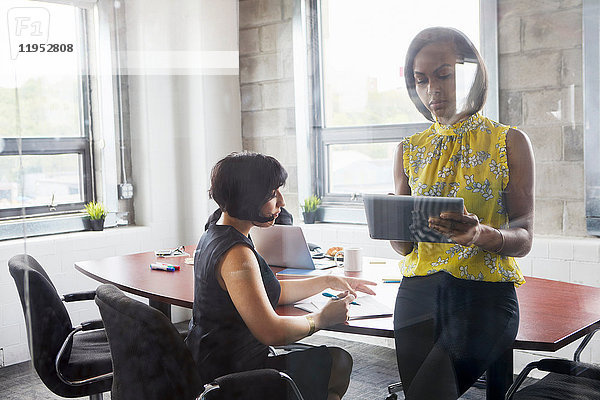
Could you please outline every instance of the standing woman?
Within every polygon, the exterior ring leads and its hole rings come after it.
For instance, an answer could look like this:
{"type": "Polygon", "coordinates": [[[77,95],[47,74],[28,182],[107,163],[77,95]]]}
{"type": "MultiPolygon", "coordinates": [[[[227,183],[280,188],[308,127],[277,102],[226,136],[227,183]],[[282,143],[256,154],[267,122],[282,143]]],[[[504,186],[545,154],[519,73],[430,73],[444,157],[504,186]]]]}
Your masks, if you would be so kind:
{"type": "MultiPolygon", "coordinates": [[[[294,379],[306,400],[340,400],[348,387],[353,360],[345,350],[322,346],[270,357],[268,346],[292,343],[328,326],[347,321],[348,305],[356,296],[356,291],[375,294],[368,286],[376,283],[360,279],[329,275],[305,279],[278,281],[266,262],[255,249],[248,233],[252,227],[271,227],[286,203],[280,190],[287,178],[287,172],[276,159],[261,154],[245,152],[231,154],[218,162],[212,169],[210,194],[223,212],[218,221],[212,221],[201,238],[194,255],[195,288],[192,320],[186,343],[199,367],[203,383],[208,383],[217,377],[231,373],[261,368],[272,368],[285,371],[294,379]],[[339,299],[329,301],[320,311],[303,316],[279,316],[274,309],[279,304],[290,304],[318,293],[328,288],[343,291],[339,299]]],[[[273,398],[286,398],[282,395],[273,398]]]]}
{"type": "Polygon", "coordinates": [[[433,123],[428,129],[403,140],[396,150],[394,168],[395,194],[413,195],[463,197],[465,208],[463,214],[446,212],[429,219],[429,227],[451,239],[452,243],[392,242],[392,247],[405,257],[403,263],[404,278],[398,291],[394,319],[397,360],[406,399],[455,399],[465,392],[494,361],[512,347],[518,329],[519,313],[515,287],[525,281],[514,257],[522,257],[530,251],[533,234],[534,192],[534,163],[531,145],[525,133],[490,120],[479,113],[485,101],[488,86],[486,68],[477,50],[464,34],[453,28],[427,28],[414,38],[408,49],[404,72],[409,95],[419,111],[433,123]],[[471,89],[464,99],[457,98],[457,82],[462,79],[466,61],[476,63],[471,89]]]}

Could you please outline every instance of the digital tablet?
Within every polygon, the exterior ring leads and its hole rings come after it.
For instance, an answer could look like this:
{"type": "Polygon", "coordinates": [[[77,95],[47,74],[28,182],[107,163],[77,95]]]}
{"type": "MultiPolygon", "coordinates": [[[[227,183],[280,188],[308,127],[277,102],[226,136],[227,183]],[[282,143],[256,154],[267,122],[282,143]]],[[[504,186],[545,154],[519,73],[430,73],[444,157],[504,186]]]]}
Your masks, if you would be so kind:
{"type": "Polygon", "coordinates": [[[451,240],[429,227],[428,220],[430,216],[438,217],[442,211],[463,213],[464,203],[462,198],[450,197],[416,196],[398,195],[362,194],[370,237],[374,239],[407,241],[416,242],[451,243],[451,240]]]}

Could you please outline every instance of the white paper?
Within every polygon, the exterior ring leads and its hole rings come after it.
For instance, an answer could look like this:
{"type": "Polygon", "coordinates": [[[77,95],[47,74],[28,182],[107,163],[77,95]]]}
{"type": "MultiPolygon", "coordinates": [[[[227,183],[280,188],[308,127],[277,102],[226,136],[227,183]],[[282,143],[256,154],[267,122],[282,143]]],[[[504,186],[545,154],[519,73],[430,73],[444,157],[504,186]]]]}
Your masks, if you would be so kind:
{"type": "MultiPolygon", "coordinates": [[[[376,297],[371,295],[363,295],[354,300],[354,301],[360,304],[358,305],[349,304],[349,320],[373,318],[388,317],[393,315],[393,310],[384,304],[376,300],[376,297]]],[[[320,294],[318,294],[295,304],[295,307],[308,312],[317,312],[322,309],[329,300],[330,299],[320,294]]]]}

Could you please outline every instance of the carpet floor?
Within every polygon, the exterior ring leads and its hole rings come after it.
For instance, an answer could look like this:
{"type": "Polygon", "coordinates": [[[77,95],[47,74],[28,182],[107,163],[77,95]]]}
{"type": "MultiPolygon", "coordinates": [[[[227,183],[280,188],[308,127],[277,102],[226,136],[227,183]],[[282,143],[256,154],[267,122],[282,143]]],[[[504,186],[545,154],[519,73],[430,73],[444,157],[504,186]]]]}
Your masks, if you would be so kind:
{"type": "MultiPolygon", "coordinates": [[[[387,389],[388,385],[399,381],[394,350],[386,347],[339,339],[327,336],[322,336],[318,334],[304,340],[307,344],[337,346],[347,350],[353,356],[354,364],[350,386],[343,400],[383,400],[388,396],[387,389]]],[[[63,399],[48,390],[37,376],[30,362],[0,368],[0,399],[7,400],[50,400],[63,399]]],[[[460,398],[468,400],[485,399],[485,389],[473,387],[460,398]]],[[[104,393],[104,400],[110,400],[110,393],[104,393]]],[[[399,399],[404,399],[403,395],[399,392],[399,399]]]]}
{"type": "MultiPolygon", "coordinates": [[[[338,339],[327,336],[315,335],[303,341],[315,345],[325,345],[342,347],[352,355],[354,363],[350,386],[343,400],[384,400],[388,395],[387,386],[400,381],[396,359],[395,350],[387,347],[372,345],[359,342],[338,339]]],[[[467,400],[485,400],[485,388],[472,387],[460,398],[467,400]]],[[[398,399],[404,399],[403,392],[398,392],[398,399]]]]}

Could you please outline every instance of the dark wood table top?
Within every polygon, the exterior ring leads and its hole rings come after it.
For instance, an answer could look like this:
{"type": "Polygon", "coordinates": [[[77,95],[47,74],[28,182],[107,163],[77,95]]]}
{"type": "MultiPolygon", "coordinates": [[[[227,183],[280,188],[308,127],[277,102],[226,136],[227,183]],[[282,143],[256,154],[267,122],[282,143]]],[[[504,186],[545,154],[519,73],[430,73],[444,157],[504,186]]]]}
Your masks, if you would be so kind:
{"type": "MultiPolygon", "coordinates": [[[[600,288],[530,277],[526,277],[526,283],[517,289],[520,307],[520,322],[518,334],[513,348],[518,349],[545,351],[555,351],[580,338],[600,325],[600,288]]],[[[194,284],[193,265],[183,264],[186,257],[158,258],[151,252],[105,258],[100,260],[75,262],[75,268],[89,277],[103,283],[111,283],[124,291],[157,301],[189,308],[193,307],[193,288],[194,284]],[[181,270],[173,272],[150,270],[149,265],[153,262],[165,262],[180,265],[181,270]]],[[[352,276],[359,276],[379,282],[376,289],[378,300],[390,305],[393,309],[398,283],[382,283],[381,278],[399,277],[398,260],[370,259],[366,257],[362,273],[352,273],[352,276]]],[[[393,337],[393,318],[357,319],[342,325],[337,325],[327,330],[386,337],[393,337]]],[[[293,315],[302,315],[306,313],[291,306],[284,306],[277,309],[278,314],[293,315]]],[[[187,246],[186,251],[192,255],[195,247],[187,246]]],[[[334,273],[342,273],[338,268],[334,273]]],[[[274,267],[275,273],[280,270],[274,267]]]]}
{"type": "MultiPolygon", "coordinates": [[[[109,283],[114,285],[126,292],[138,295],[152,300],[159,301],[192,309],[193,303],[193,294],[194,282],[193,265],[184,264],[185,259],[189,256],[179,257],[157,258],[153,252],[146,252],[121,256],[108,257],[98,260],[75,262],[75,268],[86,276],[103,283],[109,283]],[[170,272],[150,269],[150,263],[159,262],[180,265],[180,271],[170,272]]],[[[186,246],[186,250],[192,258],[196,246],[186,246]]]]}

